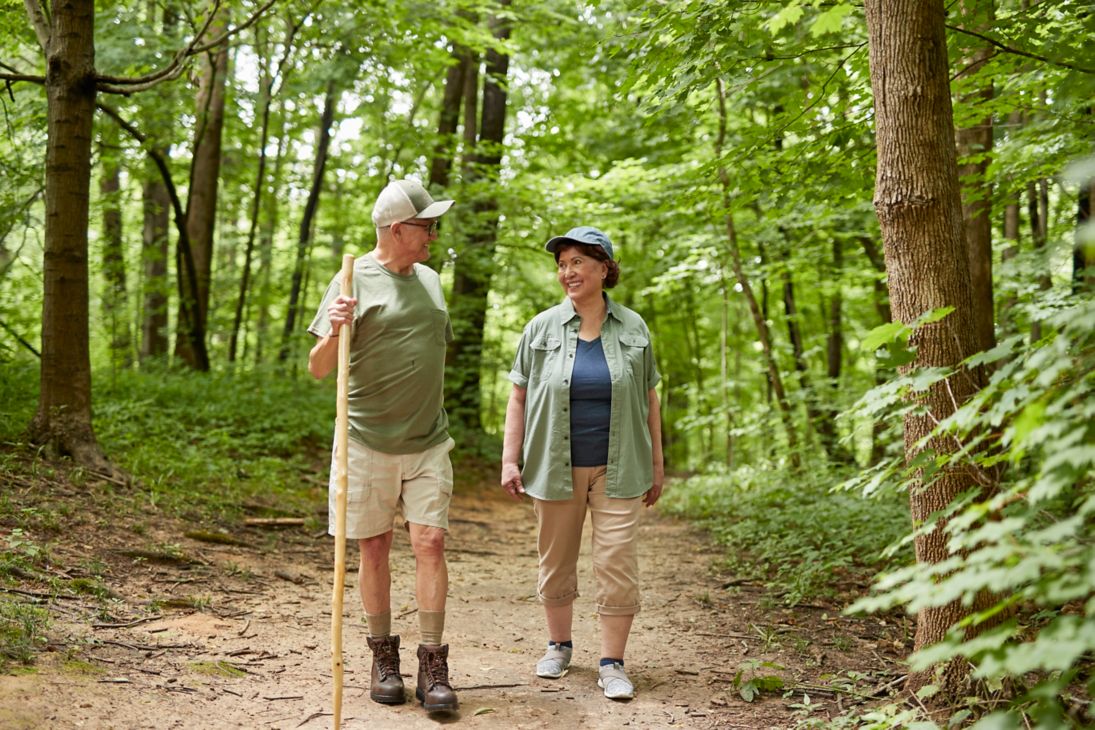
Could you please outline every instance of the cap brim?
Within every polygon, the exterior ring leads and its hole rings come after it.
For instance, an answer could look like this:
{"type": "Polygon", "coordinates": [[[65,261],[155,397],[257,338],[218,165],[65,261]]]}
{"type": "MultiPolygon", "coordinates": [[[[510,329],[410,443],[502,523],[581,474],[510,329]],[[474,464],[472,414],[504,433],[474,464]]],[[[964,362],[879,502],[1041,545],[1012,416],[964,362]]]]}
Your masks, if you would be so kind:
{"type": "Polygon", "coordinates": [[[574,239],[563,236],[558,236],[549,240],[545,246],[545,250],[554,254],[561,246],[568,245],[582,245],[582,243],[574,239]]]}
{"type": "Polygon", "coordinates": [[[414,217],[418,219],[437,218],[444,214],[453,204],[454,200],[443,200],[441,201],[436,201],[423,210],[414,217]]]}

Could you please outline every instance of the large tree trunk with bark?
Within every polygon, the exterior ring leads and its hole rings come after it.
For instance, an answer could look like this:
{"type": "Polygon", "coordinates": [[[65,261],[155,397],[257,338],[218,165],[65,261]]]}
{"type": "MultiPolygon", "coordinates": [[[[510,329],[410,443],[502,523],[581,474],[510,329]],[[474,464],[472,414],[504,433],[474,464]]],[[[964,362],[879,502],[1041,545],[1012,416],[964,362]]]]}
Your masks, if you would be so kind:
{"type": "MultiPolygon", "coordinates": [[[[191,289],[196,288],[197,300],[193,308],[180,305],[175,350],[175,354],[190,366],[199,370],[208,370],[208,357],[196,352],[191,342],[197,338],[205,342],[208,313],[219,178],[228,58],[227,46],[222,44],[208,53],[204,60],[196,102],[197,122],[193,147],[193,155],[186,211],[186,225],[196,277],[196,287],[190,287],[187,270],[181,266],[178,274],[183,282],[179,289],[185,297],[191,289]]],[[[220,33],[227,24],[216,21],[214,34],[220,33]]]]}
{"type": "Polygon", "coordinates": [[[88,238],[91,144],[96,92],[94,57],[94,3],[90,0],[67,0],[52,5],[48,21],[35,0],[28,0],[27,8],[46,57],[47,129],[45,217],[44,285],[39,402],[28,432],[30,440],[93,468],[112,471],[99,446],[92,427],[91,376],[89,346],[88,238]]]}
{"type": "MultiPolygon", "coordinates": [[[[506,80],[510,57],[492,48],[486,52],[481,116],[478,141],[474,155],[469,157],[467,177],[475,182],[477,189],[472,206],[472,220],[467,244],[456,262],[451,296],[453,315],[454,339],[449,351],[448,368],[450,415],[472,431],[481,430],[480,398],[483,335],[492,276],[498,223],[498,206],[495,194],[502,153],[507,102],[506,80]]],[[[501,41],[508,40],[512,23],[502,15],[491,19],[492,36],[501,41]]],[[[475,109],[475,102],[466,97],[464,110],[475,109]]],[[[509,0],[501,0],[501,6],[509,6],[509,0]]]]}
{"type": "MultiPolygon", "coordinates": [[[[882,231],[890,297],[894,318],[908,324],[924,313],[943,307],[955,307],[952,315],[916,330],[910,343],[917,348],[914,367],[952,367],[979,349],[978,325],[981,315],[975,308],[963,222],[956,161],[942,0],[868,0],[866,7],[871,81],[874,97],[878,159],[874,203],[882,231]]],[[[965,371],[930,388],[918,399],[929,413],[913,412],[904,417],[906,459],[912,461],[924,447],[934,453],[951,453],[959,446],[950,439],[935,439],[922,448],[920,444],[937,421],[942,421],[983,386],[983,371],[965,371]]],[[[958,494],[975,487],[991,490],[990,475],[955,469],[934,475],[931,481],[909,486],[913,524],[920,524],[948,506],[958,494]]],[[[921,611],[917,618],[915,650],[937,643],[957,621],[985,607],[977,600],[972,607],[954,603],[921,611]]],[[[915,551],[918,562],[939,562],[950,555],[942,524],[916,537],[915,551]]],[[[942,669],[940,702],[947,702],[962,692],[964,664],[955,662],[942,669]]],[[[906,688],[913,692],[933,680],[932,672],[918,672],[910,675],[906,688]]]]}
{"type": "Polygon", "coordinates": [[[278,360],[283,362],[288,359],[291,349],[291,339],[295,331],[308,256],[312,245],[313,223],[318,208],[331,137],[331,129],[339,96],[334,81],[328,81],[318,133],[318,141],[313,169],[312,182],[299,229],[297,252],[293,270],[288,308],[278,360]]]}

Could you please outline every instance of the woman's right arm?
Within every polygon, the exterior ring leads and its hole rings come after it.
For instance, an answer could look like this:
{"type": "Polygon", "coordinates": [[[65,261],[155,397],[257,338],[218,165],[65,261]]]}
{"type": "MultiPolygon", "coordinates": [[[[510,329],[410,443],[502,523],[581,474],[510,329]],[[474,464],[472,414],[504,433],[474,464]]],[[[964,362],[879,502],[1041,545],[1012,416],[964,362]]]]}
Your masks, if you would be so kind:
{"type": "Polygon", "coordinates": [[[525,405],[527,389],[514,385],[509,398],[506,411],[502,459],[501,485],[510,496],[518,500],[525,491],[521,478],[519,460],[523,445],[525,422],[525,405]]]}

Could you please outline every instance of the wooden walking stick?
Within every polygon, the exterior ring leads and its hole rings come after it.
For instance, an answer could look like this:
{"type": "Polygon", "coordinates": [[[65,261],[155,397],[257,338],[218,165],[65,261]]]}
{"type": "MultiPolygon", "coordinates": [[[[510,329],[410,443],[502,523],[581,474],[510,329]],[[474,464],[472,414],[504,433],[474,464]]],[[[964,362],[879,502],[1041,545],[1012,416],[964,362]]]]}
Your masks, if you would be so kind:
{"type": "MultiPolygon", "coordinates": [[[[340,728],[343,684],[342,641],[342,630],[346,545],[346,524],[348,473],[348,390],[350,343],[352,335],[352,324],[344,324],[339,329],[337,384],[336,441],[335,541],[331,639],[333,690],[333,728],[340,728]]],[[[340,293],[344,296],[351,297],[354,257],[348,254],[343,256],[340,278],[340,293]]]]}

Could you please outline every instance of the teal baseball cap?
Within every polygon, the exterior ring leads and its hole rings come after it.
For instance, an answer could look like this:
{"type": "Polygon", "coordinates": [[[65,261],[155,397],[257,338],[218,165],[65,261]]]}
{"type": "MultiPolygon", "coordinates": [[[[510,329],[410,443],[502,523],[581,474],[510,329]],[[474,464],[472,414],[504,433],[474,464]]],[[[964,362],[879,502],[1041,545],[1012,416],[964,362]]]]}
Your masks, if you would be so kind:
{"type": "Polygon", "coordinates": [[[564,236],[552,237],[545,246],[545,249],[553,254],[557,253],[558,249],[567,245],[581,244],[600,247],[604,250],[610,260],[614,260],[614,254],[611,241],[603,231],[591,226],[581,226],[570,229],[564,236]]]}

